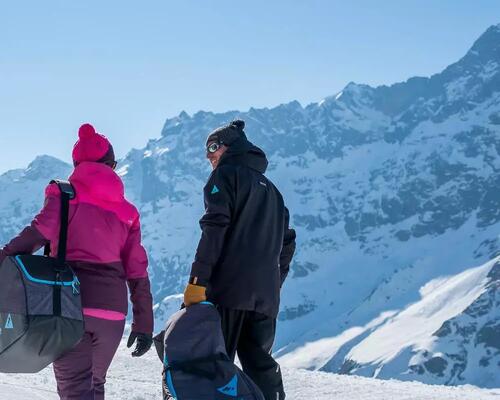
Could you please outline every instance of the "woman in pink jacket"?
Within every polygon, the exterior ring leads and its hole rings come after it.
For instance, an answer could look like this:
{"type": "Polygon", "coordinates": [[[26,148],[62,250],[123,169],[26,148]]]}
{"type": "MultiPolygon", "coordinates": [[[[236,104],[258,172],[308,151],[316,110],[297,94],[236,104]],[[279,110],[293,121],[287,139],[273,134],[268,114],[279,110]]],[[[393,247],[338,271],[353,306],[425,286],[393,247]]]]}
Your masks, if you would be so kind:
{"type": "MultiPolygon", "coordinates": [[[[133,324],[127,347],[137,343],[132,356],[139,357],[151,348],[153,327],[152,298],[147,270],[148,262],[146,253],[141,243],[141,233],[138,210],[124,198],[124,187],[120,178],[114,171],[116,164],[112,145],[105,136],[98,134],[90,124],[83,124],[79,130],[79,138],[73,149],[74,170],[69,179],[77,195],[70,203],[67,254],[68,261],[76,273],[81,283],[81,294],[85,324],[85,335],[77,346],[54,363],[54,368],[59,396],[64,400],[103,400],[106,374],[123,334],[128,305],[127,300],[127,284],[130,291],[130,297],[133,307],[133,324]]],[[[51,254],[57,254],[60,212],[60,193],[56,184],[47,186],[44,207],[30,225],[0,251],[0,264],[5,256],[32,253],[50,242],[51,254]]]]}

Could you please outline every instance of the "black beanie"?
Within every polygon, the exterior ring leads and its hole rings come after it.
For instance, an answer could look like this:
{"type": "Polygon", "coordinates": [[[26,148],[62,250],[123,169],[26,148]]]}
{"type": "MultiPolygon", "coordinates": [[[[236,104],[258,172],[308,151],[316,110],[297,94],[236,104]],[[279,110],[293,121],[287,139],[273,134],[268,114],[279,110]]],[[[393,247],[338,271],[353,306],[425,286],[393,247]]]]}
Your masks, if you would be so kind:
{"type": "Polygon", "coordinates": [[[230,123],[222,127],[218,128],[211,133],[209,135],[206,142],[207,144],[211,141],[216,141],[227,146],[231,146],[234,142],[240,138],[244,138],[246,140],[247,138],[243,130],[245,126],[245,122],[242,120],[235,120],[230,123]]]}

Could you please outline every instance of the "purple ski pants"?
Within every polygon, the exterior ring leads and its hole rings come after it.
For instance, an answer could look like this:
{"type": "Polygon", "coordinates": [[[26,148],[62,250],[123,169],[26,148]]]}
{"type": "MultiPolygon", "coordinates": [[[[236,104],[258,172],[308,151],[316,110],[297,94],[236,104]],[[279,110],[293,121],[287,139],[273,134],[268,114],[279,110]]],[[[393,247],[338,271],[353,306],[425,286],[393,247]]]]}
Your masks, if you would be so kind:
{"type": "Polygon", "coordinates": [[[81,341],[70,351],[53,363],[57,385],[57,390],[61,400],[104,400],[104,387],[106,380],[106,374],[123,335],[125,321],[112,321],[85,316],[85,332],[81,341]]]}

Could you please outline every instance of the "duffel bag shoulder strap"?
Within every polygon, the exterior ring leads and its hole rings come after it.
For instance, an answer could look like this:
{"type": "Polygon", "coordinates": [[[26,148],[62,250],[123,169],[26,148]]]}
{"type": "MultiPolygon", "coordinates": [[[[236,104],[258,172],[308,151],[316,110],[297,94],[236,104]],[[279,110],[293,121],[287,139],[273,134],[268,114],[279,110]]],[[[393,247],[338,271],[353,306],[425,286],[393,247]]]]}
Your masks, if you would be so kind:
{"type": "MultiPolygon", "coordinates": [[[[58,187],[61,193],[60,225],[57,260],[57,265],[62,268],[66,264],[67,237],[69,220],[69,201],[75,198],[75,192],[73,187],[69,181],[59,180],[52,180],[49,184],[57,184],[58,187]]],[[[44,254],[48,256],[50,253],[50,244],[45,246],[44,254]]]]}

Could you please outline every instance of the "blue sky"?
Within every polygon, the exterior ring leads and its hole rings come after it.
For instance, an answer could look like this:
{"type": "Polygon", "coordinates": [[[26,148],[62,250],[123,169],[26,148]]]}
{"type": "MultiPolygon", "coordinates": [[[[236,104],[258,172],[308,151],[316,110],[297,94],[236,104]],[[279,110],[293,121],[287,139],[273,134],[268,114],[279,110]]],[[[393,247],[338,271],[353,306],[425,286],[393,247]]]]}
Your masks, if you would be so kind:
{"type": "Polygon", "coordinates": [[[38,154],[49,154],[68,161],[78,126],[87,120],[111,139],[120,157],[133,147],[142,147],[148,139],[159,136],[164,120],[181,112],[242,110],[252,107],[270,107],[296,99],[304,105],[340,91],[350,81],[374,85],[394,83],[416,75],[425,76],[438,72],[464,55],[475,39],[490,25],[500,23],[500,2],[496,0],[463,1],[459,0],[398,0],[368,1],[302,0],[254,0],[250,2],[222,0],[137,1],[119,0],[56,1],[21,0],[2,3],[0,7],[0,173],[15,167],[24,167],[38,154]]]}

